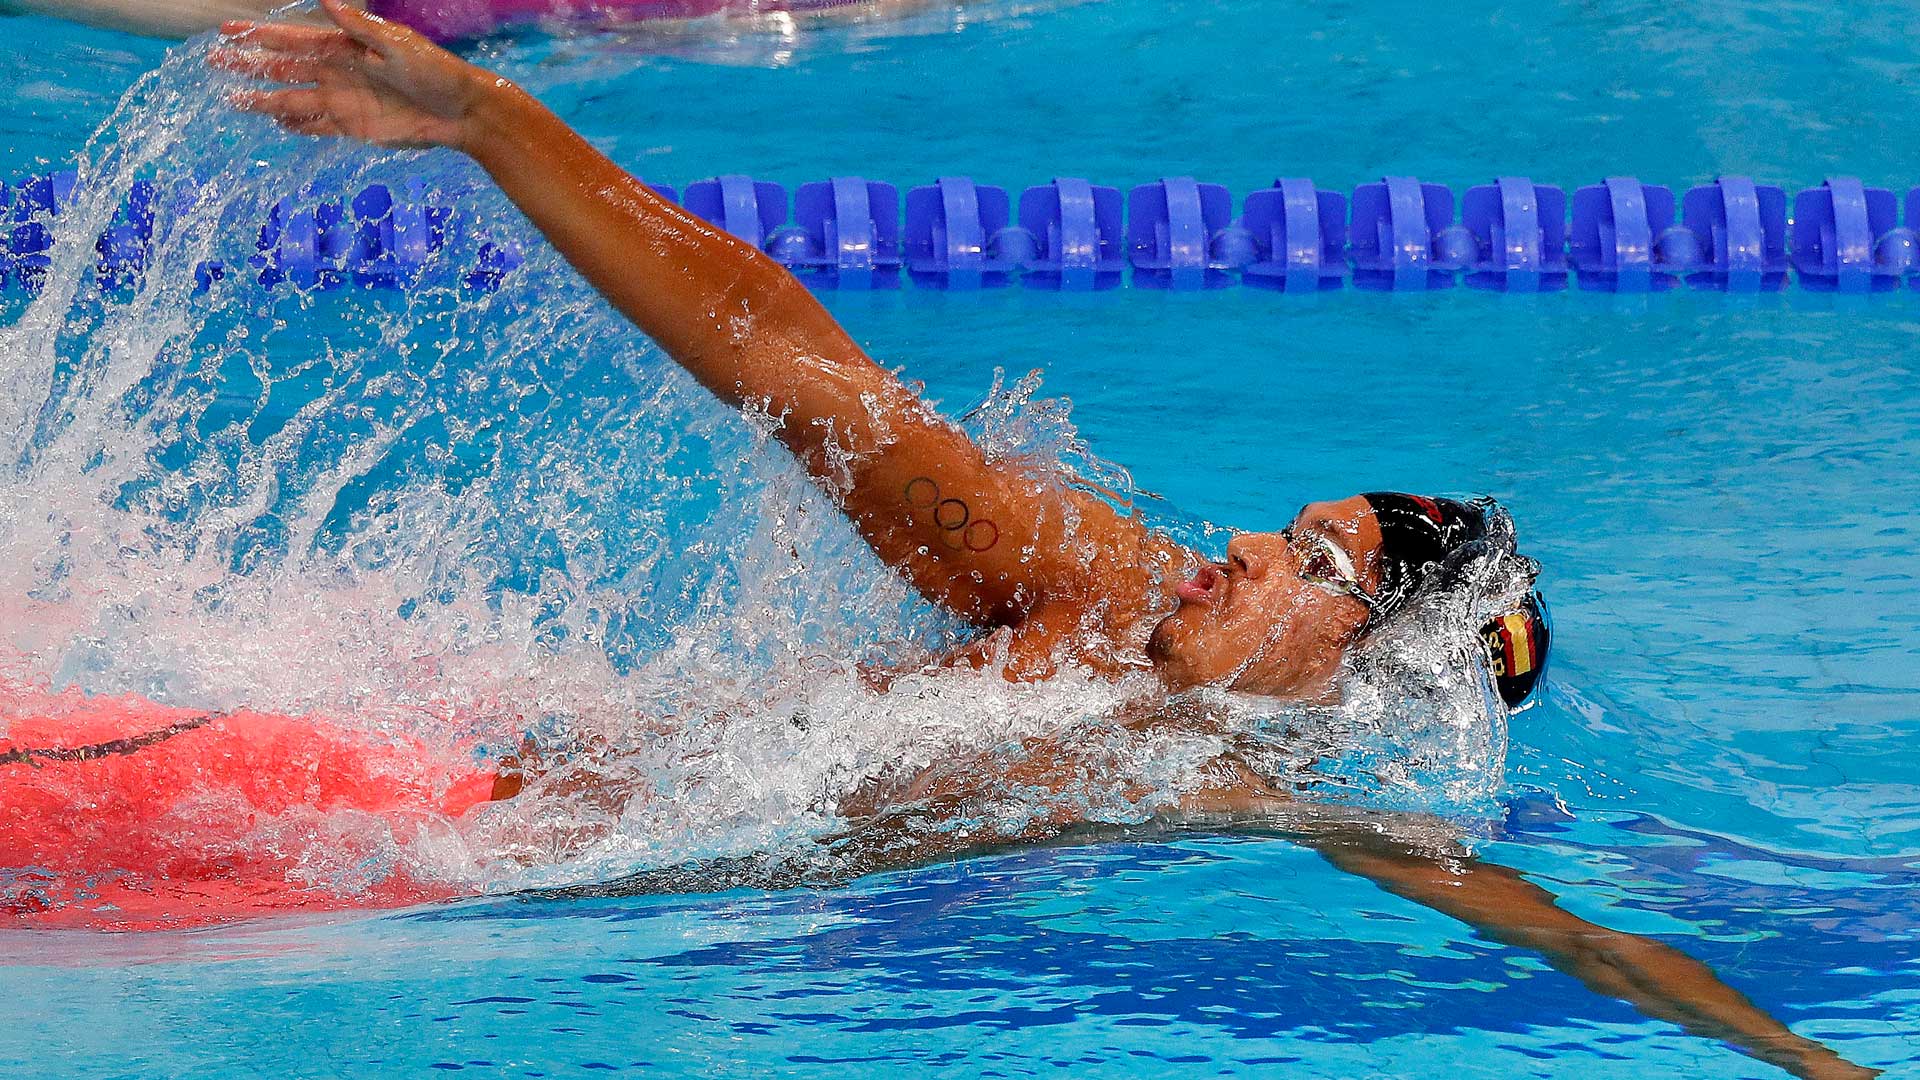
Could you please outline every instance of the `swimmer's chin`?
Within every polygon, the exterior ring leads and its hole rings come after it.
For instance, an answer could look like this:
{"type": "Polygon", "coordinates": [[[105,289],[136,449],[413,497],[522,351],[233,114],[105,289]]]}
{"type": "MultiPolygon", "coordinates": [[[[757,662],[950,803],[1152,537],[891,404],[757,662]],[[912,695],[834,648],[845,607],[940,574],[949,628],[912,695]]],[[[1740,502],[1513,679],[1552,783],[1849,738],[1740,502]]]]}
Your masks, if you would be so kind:
{"type": "Polygon", "coordinates": [[[1183,623],[1184,605],[1159,620],[1149,634],[1144,646],[1145,657],[1150,667],[1169,691],[1178,691],[1202,685],[1204,680],[1198,678],[1184,658],[1180,656],[1176,643],[1183,623]]]}

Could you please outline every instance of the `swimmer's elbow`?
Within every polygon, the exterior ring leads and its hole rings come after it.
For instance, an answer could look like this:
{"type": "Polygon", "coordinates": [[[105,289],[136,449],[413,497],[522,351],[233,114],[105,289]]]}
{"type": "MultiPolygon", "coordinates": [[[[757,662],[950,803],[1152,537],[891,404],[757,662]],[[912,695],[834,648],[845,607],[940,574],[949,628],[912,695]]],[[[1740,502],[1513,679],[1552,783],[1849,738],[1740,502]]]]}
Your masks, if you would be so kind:
{"type": "Polygon", "coordinates": [[[836,411],[874,408],[870,394],[883,397],[880,406],[890,412],[909,402],[898,393],[903,387],[868,356],[804,284],[771,260],[734,281],[719,309],[723,313],[715,329],[722,348],[732,351],[743,374],[750,375],[742,389],[755,382],[769,383],[776,399],[786,396],[809,397],[824,392],[836,411]]]}
{"type": "Polygon", "coordinates": [[[818,297],[791,273],[763,253],[754,251],[751,272],[740,276],[733,288],[729,307],[740,315],[751,336],[769,340],[786,340],[829,355],[841,352],[852,345],[851,338],[827,310],[818,297]]]}

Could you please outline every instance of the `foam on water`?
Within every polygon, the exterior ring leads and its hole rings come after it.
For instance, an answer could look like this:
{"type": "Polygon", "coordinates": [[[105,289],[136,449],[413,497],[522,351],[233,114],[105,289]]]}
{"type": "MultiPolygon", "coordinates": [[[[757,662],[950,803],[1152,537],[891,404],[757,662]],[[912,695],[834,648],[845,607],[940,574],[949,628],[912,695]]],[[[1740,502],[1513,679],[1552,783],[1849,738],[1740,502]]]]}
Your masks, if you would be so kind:
{"type": "MultiPolygon", "coordinates": [[[[309,843],[309,877],[344,889],[392,867],[468,889],[566,885],[697,860],[808,847],[845,828],[841,800],[861,789],[911,802],[944,785],[971,785],[958,828],[973,840],[1022,835],[1046,819],[1136,822],[1171,806],[1221,750],[1234,749],[1277,779],[1331,800],[1457,813],[1480,810],[1503,788],[1504,718],[1472,643],[1478,622],[1524,587],[1524,568],[1508,557],[1477,567],[1469,587],[1375,640],[1349,664],[1343,705],[1307,709],[1214,692],[1165,703],[1147,677],[1114,683],[1072,670],[1041,685],[1010,685],[995,671],[904,675],[882,694],[867,672],[920,664],[970,636],[889,572],[769,437],[770,423],[727,411],[657,352],[574,276],[470,165],[447,154],[391,154],[289,138],[221,103],[229,85],[203,71],[204,44],[188,44],[131,91],[84,152],[77,203],[53,223],[58,245],[42,293],[0,340],[0,678],[146,696],[178,705],[322,714],[353,726],[420,737],[452,754],[532,740],[558,764],[516,800],[484,807],[453,828],[402,837],[342,816],[317,843],[261,825],[262,844],[309,843]],[[206,259],[244,268],[258,223],[278,197],[311,181],[335,192],[420,175],[460,219],[442,259],[469,266],[481,238],[517,240],[530,260],[501,293],[261,290],[243,268],[199,294],[193,270],[206,259]],[[146,177],[163,184],[150,267],[141,282],[104,301],[95,294],[92,244],[130,183],[146,177]],[[1085,780],[1058,792],[996,779],[1036,741],[1075,749],[1085,780]],[[1161,709],[1188,721],[1129,729],[1119,719],[1161,709]]],[[[1203,550],[1218,553],[1226,533],[1163,507],[1079,442],[1064,401],[1045,400],[1031,377],[991,388],[963,421],[988,452],[1105,492],[1203,550]]]]}

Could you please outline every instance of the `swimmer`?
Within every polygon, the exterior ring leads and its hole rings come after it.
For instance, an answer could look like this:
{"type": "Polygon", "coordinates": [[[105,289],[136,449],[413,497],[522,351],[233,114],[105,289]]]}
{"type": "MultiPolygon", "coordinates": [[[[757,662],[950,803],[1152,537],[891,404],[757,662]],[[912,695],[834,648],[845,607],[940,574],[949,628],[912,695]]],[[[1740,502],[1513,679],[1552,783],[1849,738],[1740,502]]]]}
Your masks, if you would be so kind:
{"type": "MultiPolygon", "coordinates": [[[[1478,554],[1512,544],[1489,505],[1379,492],[1308,504],[1280,531],[1237,533],[1220,563],[1207,560],[1080,488],[995,461],[859,347],[807,288],[763,252],[658,197],[513,83],[458,59],[416,32],[335,2],[321,0],[333,28],[232,22],[210,63],[281,87],[241,91],[233,101],[297,134],[346,137],[388,147],[446,147],[468,154],[598,291],[706,388],[728,405],[774,417],[777,436],[880,557],[930,600],[980,627],[981,640],[943,659],[946,666],[1001,670],[1009,680],[1043,680],[1068,664],[1114,678],[1151,672],[1170,694],[1206,686],[1304,702],[1329,701],[1348,650],[1406,615],[1478,554]]],[[[1695,961],[1657,941],[1609,930],[1570,914],[1514,871],[1468,858],[1436,859],[1408,850],[1363,824],[1309,811],[1234,756],[1213,762],[1179,809],[1191,815],[1295,816],[1288,833],[1391,892],[1461,919],[1492,939],[1534,949],[1590,987],[1804,1077],[1871,1077],[1821,1044],[1795,1035],[1695,961]]],[[[911,821],[964,805],[981,784],[1005,778],[1056,790],[1089,775],[1090,751],[1065,741],[1040,741],[995,777],[953,768],[908,782],[914,809],[901,813],[870,791],[847,800],[855,870],[941,853],[911,821]]],[[[1536,687],[1550,642],[1538,599],[1531,596],[1486,628],[1501,698],[1518,707],[1536,687]]],[[[1178,710],[1122,722],[1143,727],[1179,721],[1178,710]]],[[[1066,822],[1044,822],[1035,835],[1056,834],[1066,822]]]]}

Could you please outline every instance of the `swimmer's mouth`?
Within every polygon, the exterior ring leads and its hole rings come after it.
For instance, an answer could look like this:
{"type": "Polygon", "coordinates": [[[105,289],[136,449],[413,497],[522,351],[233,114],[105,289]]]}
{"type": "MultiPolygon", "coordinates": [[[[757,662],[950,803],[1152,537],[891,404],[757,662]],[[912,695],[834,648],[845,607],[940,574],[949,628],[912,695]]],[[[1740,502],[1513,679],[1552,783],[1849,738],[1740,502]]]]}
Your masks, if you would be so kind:
{"type": "Polygon", "coordinates": [[[1183,603],[1191,603],[1214,607],[1223,602],[1230,589],[1231,579],[1226,567],[1214,563],[1201,568],[1190,580],[1179,583],[1174,590],[1183,603]]]}

